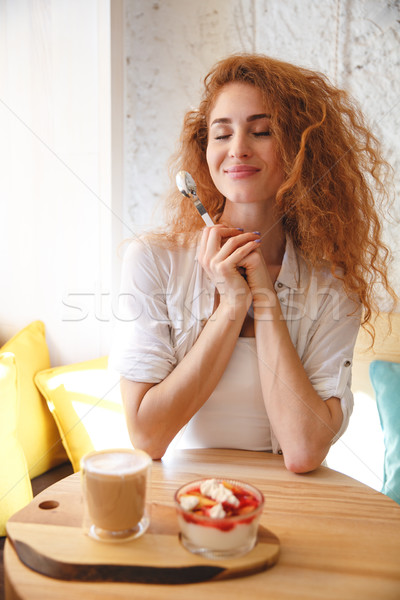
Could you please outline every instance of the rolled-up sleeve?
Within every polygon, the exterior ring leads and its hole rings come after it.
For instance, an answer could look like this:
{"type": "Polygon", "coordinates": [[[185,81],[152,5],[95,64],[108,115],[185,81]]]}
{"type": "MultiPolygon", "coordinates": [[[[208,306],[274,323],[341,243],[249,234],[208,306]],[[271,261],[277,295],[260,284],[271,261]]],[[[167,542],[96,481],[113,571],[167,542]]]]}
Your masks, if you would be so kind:
{"type": "Polygon", "coordinates": [[[155,383],[162,381],[172,370],[177,362],[171,340],[170,323],[166,299],[165,285],[162,280],[160,268],[149,244],[140,239],[131,242],[124,256],[121,277],[121,285],[118,304],[117,319],[109,361],[109,366],[125,378],[133,381],[155,383]]]}
{"type": "Polygon", "coordinates": [[[360,327],[361,313],[361,306],[357,304],[347,296],[341,287],[337,286],[332,293],[327,293],[320,306],[315,326],[310,328],[309,336],[302,359],[303,366],[314,388],[324,401],[334,396],[340,399],[343,416],[342,426],[332,442],[337,440],[346,430],[353,408],[353,395],[351,389],[351,374],[355,342],[360,327]]]}

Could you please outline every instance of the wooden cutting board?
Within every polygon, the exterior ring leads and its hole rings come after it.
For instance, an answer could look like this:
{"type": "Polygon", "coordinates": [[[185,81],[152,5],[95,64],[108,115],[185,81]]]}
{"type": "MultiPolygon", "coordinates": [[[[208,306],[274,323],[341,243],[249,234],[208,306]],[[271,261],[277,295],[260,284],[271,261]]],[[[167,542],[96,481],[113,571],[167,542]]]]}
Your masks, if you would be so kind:
{"type": "Polygon", "coordinates": [[[275,564],[278,558],[280,546],[278,537],[260,525],[258,542],[254,549],[245,556],[221,560],[213,560],[192,554],[184,548],[180,542],[175,509],[171,506],[152,504],[150,527],[141,538],[123,543],[97,542],[86,535],[80,527],[80,519],[58,505],[46,511],[35,506],[39,513],[34,520],[34,508],[30,505],[15,515],[7,524],[7,534],[21,561],[29,568],[44,575],[61,580],[95,582],[127,582],[161,584],[182,584],[247,576],[267,569],[275,564]]]}

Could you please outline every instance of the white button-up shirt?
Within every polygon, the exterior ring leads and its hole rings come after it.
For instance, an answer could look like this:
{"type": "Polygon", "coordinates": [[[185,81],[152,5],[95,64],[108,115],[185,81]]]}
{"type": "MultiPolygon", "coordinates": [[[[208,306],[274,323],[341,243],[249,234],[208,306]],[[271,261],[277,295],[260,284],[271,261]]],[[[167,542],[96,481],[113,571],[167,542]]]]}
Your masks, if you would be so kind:
{"type": "MultiPolygon", "coordinates": [[[[123,261],[118,321],[110,358],[110,366],[129,380],[153,383],[161,382],[186,355],[195,342],[213,311],[215,288],[198,262],[196,245],[186,248],[168,248],[142,239],[133,241],[128,248],[123,261]]],[[[296,252],[291,239],[287,238],[285,254],[275,288],[290,336],[312,385],[323,400],[335,396],[341,400],[343,423],[336,440],[346,429],[353,405],[353,397],[350,390],[353,349],[360,324],[360,304],[349,298],[343,289],[342,282],[331,274],[328,265],[315,269],[309,268],[304,259],[296,252]]],[[[261,392],[254,339],[240,338],[226,370],[212,396],[192,419],[180,440],[180,446],[233,447],[256,450],[278,450],[271,431],[261,392]]]]}

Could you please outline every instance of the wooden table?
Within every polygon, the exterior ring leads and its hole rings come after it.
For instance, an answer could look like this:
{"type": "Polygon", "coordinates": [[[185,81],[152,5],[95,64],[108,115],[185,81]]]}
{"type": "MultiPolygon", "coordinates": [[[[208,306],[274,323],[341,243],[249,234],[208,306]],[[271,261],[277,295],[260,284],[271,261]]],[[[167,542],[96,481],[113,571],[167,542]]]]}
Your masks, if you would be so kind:
{"type": "MultiPolygon", "coordinates": [[[[174,492],[181,484],[200,477],[219,476],[244,480],[254,484],[262,490],[266,499],[264,512],[261,523],[280,538],[281,554],[277,564],[269,570],[247,577],[231,580],[173,586],[142,584],[61,582],[38,574],[28,569],[20,562],[8,540],[5,547],[6,600],[20,598],[34,600],[106,599],[133,598],[194,599],[209,600],[225,598],[244,599],[264,598],[279,599],[400,600],[400,507],[394,501],[357,481],[324,467],[306,475],[297,475],[287,471],[280,456],[264,453],[230,450],[207,450],[178,451],[162,461],[153,463],[152,484],[152,500],[171,505],[174,492]]],[[[59,510],[65,514],[71,511],[71,497],[76,497],[76,505],[80,503],[80,486],[79,475],[75,474],[61,481],[34,498],[30,506],[37,511],[38,504],[50,500],[60,501],[59,510]]],[[[54,511],[41,511],[41,519],[54,519],[54,511]]]]}

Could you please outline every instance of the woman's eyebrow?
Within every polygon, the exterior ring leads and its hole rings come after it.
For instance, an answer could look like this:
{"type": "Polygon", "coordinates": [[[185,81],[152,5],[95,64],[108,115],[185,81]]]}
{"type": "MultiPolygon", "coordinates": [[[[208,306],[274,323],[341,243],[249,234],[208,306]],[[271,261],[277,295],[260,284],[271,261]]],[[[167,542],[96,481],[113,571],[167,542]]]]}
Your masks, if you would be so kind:
{"type": "Polygon", "coordinates": [[[247,118],[247,122],[251,122],[260,119],[270,119],[272,115],[263,113],[264,114],[258,114],[250,116],[247,118]]]}
{"type": "MultiPolygon", "coordinates": [[[[250,115],[245,121],[250,122],[261,119],[270,119],[271,115],[263,113],[261,114],[250,115]]],[[[232,123],[232,119],[228,118],[217,118],[211,123],[210,127],[217,124],[230,124],[232,123]]]]}

